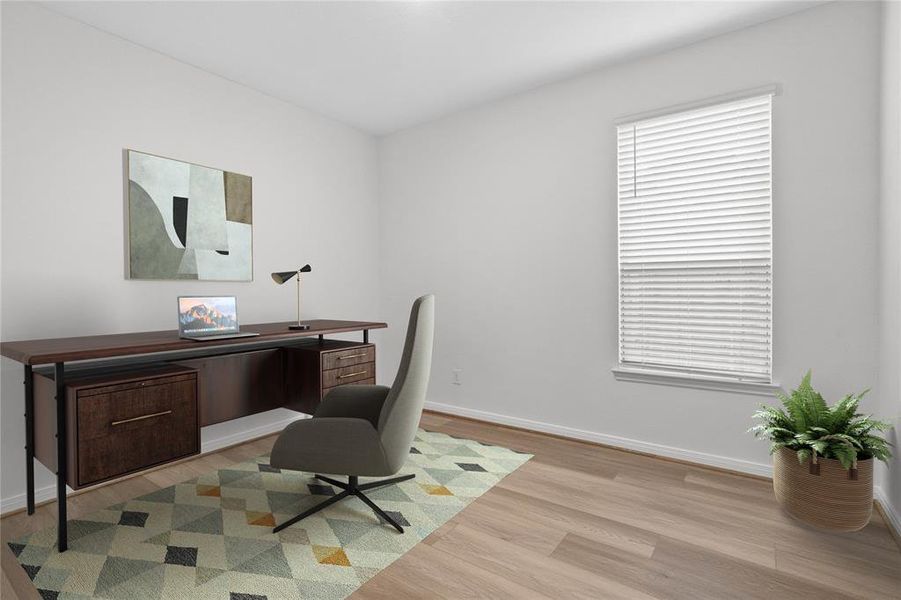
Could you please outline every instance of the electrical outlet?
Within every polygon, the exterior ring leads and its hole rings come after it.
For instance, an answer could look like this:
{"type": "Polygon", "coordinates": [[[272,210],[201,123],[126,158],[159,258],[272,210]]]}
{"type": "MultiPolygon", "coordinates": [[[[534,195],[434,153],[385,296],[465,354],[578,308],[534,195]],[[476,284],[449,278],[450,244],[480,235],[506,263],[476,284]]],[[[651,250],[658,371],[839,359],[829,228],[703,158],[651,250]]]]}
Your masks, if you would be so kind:
{"type": "Polygon", "coordinates": [[[462,369],[456,368],[452,370],[452,383],[455,385],[462,385],[461,377],[462,369]]]}

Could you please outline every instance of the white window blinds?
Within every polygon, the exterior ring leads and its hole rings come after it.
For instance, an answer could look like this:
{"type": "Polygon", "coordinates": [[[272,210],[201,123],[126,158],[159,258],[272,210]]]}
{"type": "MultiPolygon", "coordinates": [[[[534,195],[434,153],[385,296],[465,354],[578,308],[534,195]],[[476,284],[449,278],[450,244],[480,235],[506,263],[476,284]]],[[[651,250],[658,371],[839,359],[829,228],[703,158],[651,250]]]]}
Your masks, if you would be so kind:
{"type": "Polygon", "coordinates": [[[771,382],[772,292],[772,251],[771,94],[619,125],[618,130],[619,317],[620,365],[760,382],[771,382]]]}

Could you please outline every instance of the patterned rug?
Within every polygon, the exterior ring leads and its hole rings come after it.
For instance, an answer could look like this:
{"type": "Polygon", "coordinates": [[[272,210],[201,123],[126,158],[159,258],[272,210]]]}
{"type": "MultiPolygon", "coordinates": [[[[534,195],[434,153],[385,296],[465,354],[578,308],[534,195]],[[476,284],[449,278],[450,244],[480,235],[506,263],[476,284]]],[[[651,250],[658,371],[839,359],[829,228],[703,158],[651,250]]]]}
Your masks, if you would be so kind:
{"type": "Polygon", "coordinates": [[[348,498],[274,535],[271,527],[340,491],[313,478],[311,474],[274,469],[265,456],[136,498],[69,522],[69,550],[61,554],[55,550],[56,529],[47,529],[8,544],[43,598],[57,599],[107,598],[135,600],[166,599],[268,600],[307,598],[343,599],[384,567],[390,564],[503,478],[530,459],[531,455],[420,429],[402,474],[415,473],[415,479],[373,491],[367,494],[406,529],[403,535],[384,523],[356,497],[348,498]]]}

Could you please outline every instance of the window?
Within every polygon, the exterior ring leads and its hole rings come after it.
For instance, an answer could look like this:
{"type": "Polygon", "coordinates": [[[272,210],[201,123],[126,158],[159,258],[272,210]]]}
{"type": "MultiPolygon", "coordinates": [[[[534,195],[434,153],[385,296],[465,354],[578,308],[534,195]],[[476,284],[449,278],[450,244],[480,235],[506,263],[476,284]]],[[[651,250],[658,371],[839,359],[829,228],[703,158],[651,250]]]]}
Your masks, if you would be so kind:
{"type": "Polygon", "coordinates": [[[772,316],[772,260],[771,93],[623,124],[618,129],[619,320],[620,367],[692,377],[769,384],[771,380],[772,316]]]}

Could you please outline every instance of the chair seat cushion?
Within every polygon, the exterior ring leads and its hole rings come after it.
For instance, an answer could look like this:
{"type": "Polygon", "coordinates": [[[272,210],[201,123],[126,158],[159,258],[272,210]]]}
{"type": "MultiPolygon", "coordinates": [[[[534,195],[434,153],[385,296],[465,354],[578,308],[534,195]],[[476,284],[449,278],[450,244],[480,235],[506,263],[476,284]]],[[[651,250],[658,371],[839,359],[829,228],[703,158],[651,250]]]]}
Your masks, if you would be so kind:
{"type": "Polygon", "coordinates": [[[386,476],[394,474],[389,465],[376,430],[368,420],[359,418],[317,417],[296,421],[288,426],[277,439],[270,457],[270,464],[277,468],[319,473],[368,476],[386,476]]]}

